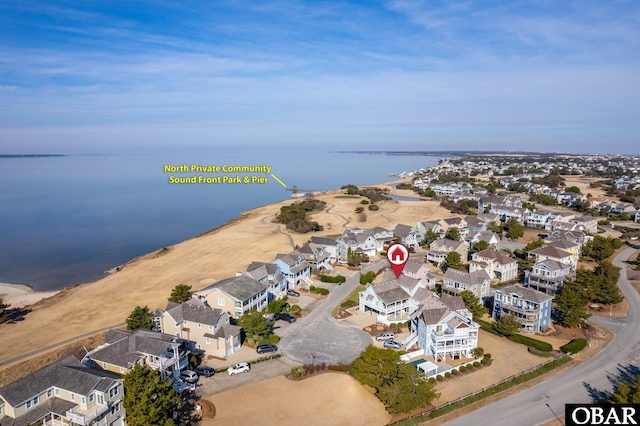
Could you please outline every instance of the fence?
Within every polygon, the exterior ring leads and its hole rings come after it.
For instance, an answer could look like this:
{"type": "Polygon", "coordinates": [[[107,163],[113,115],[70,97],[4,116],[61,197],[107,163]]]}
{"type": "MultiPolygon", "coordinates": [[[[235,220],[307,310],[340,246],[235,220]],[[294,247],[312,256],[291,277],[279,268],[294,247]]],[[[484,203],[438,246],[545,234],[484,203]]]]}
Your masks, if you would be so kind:
{"type": "Polygon", "coordinates": [[[389,426],[394,425],[406,420],[427,416],[436,411],[457,403],[486,391],[492,389],[505,383],[514,380],[519,377],[535,371],[563,357],[569,356],[569,354],[563,354],[563,355],[556,357],[541,364],[511,376],[489,386],[463,396],[438,406],[395,422],[389,424],[389,426]]]}

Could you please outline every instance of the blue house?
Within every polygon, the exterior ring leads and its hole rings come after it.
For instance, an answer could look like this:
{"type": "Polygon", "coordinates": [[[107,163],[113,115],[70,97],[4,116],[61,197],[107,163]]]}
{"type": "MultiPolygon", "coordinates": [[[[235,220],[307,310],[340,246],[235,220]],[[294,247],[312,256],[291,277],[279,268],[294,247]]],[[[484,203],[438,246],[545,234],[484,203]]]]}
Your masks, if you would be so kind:
{"type": "Polygon", "coordinates": [[[512,314],[522,323],[522,330],[528,333],[532,333],[546,330],[550,325],[551,306],[552,296],[532,289],[523,287],[519,285],[510,285],[494,290],[494,303],[492,316],[496,321],[505,315],[512,314]]]}

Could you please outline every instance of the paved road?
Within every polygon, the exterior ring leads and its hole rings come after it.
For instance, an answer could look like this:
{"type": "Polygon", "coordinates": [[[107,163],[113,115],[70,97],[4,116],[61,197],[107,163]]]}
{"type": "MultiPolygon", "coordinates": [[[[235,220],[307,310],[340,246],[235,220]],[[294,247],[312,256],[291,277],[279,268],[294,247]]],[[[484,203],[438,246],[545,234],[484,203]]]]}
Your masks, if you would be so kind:
{"type": "MultiPolygon", "coordinates": [[[[553,411],[558,415],[564,414],[564,403],[586,403],[591,402],[613,388],[611,378],[619,375],[621,369],[640,366],[640,333],[637,328],[640,323],[640,297],[627,279],[623,268],[619,284],[629,305],[629,315],[625,318],[598,317],[593,321],[614,331],[615,339],[598,354],[589,360],[547,381],[452,421],[447,424],[456,426],[471,425],[534,425],[553,418],[553,411]]],[[[624,262],[638,248],[628,248],[620,253],[614,260],[615,265],[624,268],[624,262]]]]}
{"type": "MultiPolygon", "coordinates": [[[[356,273],[343,284],[334,288],[325,301],[314,309],[309,315],[294,323],[292,327],[288,329],[279,344],[282,354],[290,359],[307,365],[312,362],[332,364],[339,363],[349,363],[359,356],[368,344],[372,343],[371,337],[363,331],[338,321],[331,314],[332,310],[358,286],[360,273],[356,273]]],[[[388,260],[384,259],[367,266],[362,272],[379,269],[388,264],[388,260]]]]}

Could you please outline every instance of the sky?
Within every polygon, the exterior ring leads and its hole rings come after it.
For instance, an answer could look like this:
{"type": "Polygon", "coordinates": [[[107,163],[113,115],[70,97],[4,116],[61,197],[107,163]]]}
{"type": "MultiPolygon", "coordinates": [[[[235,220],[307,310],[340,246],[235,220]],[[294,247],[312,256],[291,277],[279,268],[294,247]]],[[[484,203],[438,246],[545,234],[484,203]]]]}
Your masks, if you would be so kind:
{"type": "Polygon", "coordinates": [[[102,153],[197,150],[228,146],[370,150],[522,150],[535,151],[640,153],[640,2],[633,0],[432,1],[410,0],[378,1],[216,1],[0,0],[0,153],[102,153]]]}

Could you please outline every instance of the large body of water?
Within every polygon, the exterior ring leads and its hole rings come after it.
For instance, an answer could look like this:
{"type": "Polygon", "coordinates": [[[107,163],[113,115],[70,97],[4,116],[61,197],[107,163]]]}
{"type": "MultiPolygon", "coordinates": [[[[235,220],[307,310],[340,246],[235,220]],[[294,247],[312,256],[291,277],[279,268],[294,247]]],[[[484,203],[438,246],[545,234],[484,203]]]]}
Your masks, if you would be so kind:
{"type": "MultiPolygon", "coordinates": [[[[0,282],[27,283],[37,290],[60,289],[77,283],[94,281],[104,276],[104,271],[162,247],[174,244],[219,226],[249,209],[289,198],[291,193],[271,177],[267,184],[211,184],[183,185],[169,184],[170,173],[164,172],[164,164],[186,164],[254,166],[264,165],[272,167],[271,172],[290,187],[294,184],[303,190],[331,190],[346,184],[367,185],[389,181],[389,174],[429,167],[437,162],[437,157],[333,153],[310,150],[306,151],[251,152],[231,150],[224,152],[171,155],[98,155],[54,157],[0,158],[0,282]]],[[[178,173],[174,176],[232,176],[236,174],[210,173],[178,173]]]]}

